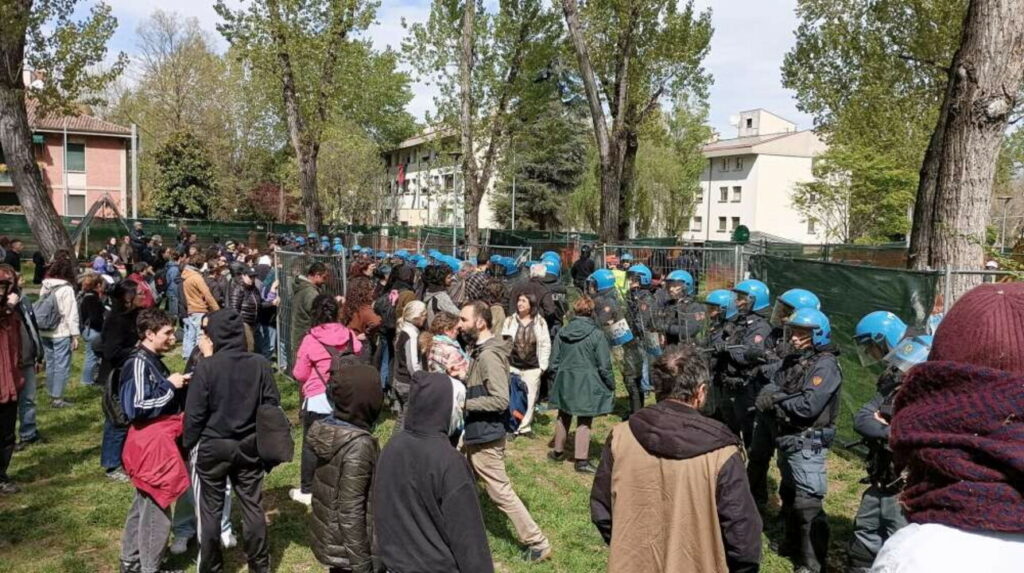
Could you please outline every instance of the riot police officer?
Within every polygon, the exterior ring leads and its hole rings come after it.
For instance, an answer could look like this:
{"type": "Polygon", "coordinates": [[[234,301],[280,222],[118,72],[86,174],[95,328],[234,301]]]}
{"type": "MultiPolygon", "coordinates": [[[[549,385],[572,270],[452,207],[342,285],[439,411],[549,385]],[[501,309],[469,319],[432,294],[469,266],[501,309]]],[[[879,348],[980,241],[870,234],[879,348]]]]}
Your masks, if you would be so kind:
{"type": "Polygon", "coordinates": [[[582,245],[580,253],[580,257],[572,265],[570,271],[572,281],[574,286],[581,291],[585,291],[586,280],[595,270],[595,262],[591,259],[592,247],[589,245],[582,245]]]}
{"type": "Polygon", "coordinates": [[[648,335],[653,333],[653,324],[654,298],[651,289],[653,281],[653,273],[645,264],[637,264],[629,267],[627,273],[629,287],[627,301],[627,321],[634,336],[633,340],[623,346],[623,378],[629,397],[629,409],[624,419],[643,407],[645,391],[644,376],[644,366],[648,349],[648,335]]]}
{"type": "Polygon", "coordinates": [[[626,319],[624,304],[618,296],[614,277],[608,269],[599,269],[589,276],[586,282],[587,293],[595,300],[595,319],[599,326],[604,329],[610,343],[614,347],[618,347],[633,340],[633,334],[626,319]]]}
{"type": "Polygon", "coordinates": [[[767,317],[769,306],[769,291],[767,285],[757,280],[747,280],[739,283],[732,289],[736,294],[737,306],[740,314],[737,331],[727,345],[720,343],[714,347],[724,371],[722,377],[723,389],[730,406],[723,410],[725,424],[742,438],[745,446],[749,449],[752,439],[755,413],[754,404],[758,389],[752,382],[755,376],[755,369],[761,365],[764,354],[764,345],[771,330],[767,317]]]}
{"type": "Polygon", "coordinates": [[[839,410],[842,376],[837,359],[837,351],[831,343],[831,328],[828,318],[818,310],[807,308],[793,312],[787,326],[792,352],[786,357],[770,383],[758,395],[756,405],[759,411],[774,413],[777,426],[777,455],[781,476],[780,493],[785,534],[779,553],[792,557],[798,573],[816,573],[825,569],[828,549],[829,528],[823,504],[827,489],[826,456],[835,436],[835,425],[839,410]]]}
{"type": "Polygon", "coordinates": [[[568,295],[566,287],[561,281],[561,262],[557,258],[544,256],[541,263],[546,267],[545,275],[542,281],[547,290],[545,294],[538,302],[545,320],[549,327],[549,333],[553,341],[561,327],[568,308],[568,295]]]}
{"type": "Polygon", "coordinates": [[[713,351],[713,349],[727,345],[730,340],[734,340],[737,328],[736,321],[739,317],[735,293],[727,289],[718,289],[707,294],[704,301],[708,326],[702,344],[708,351],[708,365],[712,378],[706,405],[706,414],[720,421],[725,421],[724,408],[732,406],[727,402],[723,387],[726,359],[713,351]]]}
{"type": "Polygon", "coordinates": [[[908,523],[897,501],[903,485],[901,476],[896,470],[888,443],[894,396],[900,387],[905,372],[915,365],[926,360],[931,346],[931,336],[911,334],[904,322],[890,312],[876,311],[864,316],[856,326],[854,338],[864,365],[878,362],[877,356],[884,355],[885,370],[879,377],[875,396],[856,413],[853,428],[860,434],[868,448],[867,466],[869,487],[864,493],[854,521],[854,532],[848,551],[848,573],[863,573],[869,571],[879,551],[886,540],[908,523]]]}
{"type": "Polygon", "coordinates": [[[655,295],[656,323],[658,329],[664,336],[664,346],[674,345],[683,342],[694,343],[703,325],[705,313],[702,305],[693,300],[694,288],[694,281],[691,274],[684,270],[674,270],[666,276],[663,288],[658,290],[655,295]]]}
{"type": "MultiPolygon", "coordinates": [[[[785,323],[796,310],[803,308],[812,308],[820,311],[820,301],[814,293],[804,289],[789,289],[777,298],[770,320],[772,328],[764,344],[764,353],[760,360],[765,363],[756,369],[752,383],[757,392],[770,382],[773,375],[781,365],[782,359],[790,353],[789,343],[784,334],[785,323]]],[[[748,459],[747,472],[752,494],[758,506],[762,508],[767,504],[768,498],[767,477],[769,465],[775,450],[775,425],[773,415],[758,411],[755,415],[751,441],[748,451],[748,459]]],[[[757,355],[756,348],[751,351],[753,357],[757,355]]]]}

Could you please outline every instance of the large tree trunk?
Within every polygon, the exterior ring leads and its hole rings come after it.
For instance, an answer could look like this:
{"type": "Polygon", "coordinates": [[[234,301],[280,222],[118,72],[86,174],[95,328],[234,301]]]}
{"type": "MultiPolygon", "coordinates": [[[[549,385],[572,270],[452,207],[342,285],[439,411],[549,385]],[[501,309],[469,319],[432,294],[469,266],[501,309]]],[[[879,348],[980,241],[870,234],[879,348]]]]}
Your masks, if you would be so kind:
{"type": "MultiPolygon", "coordinates": [[[[591,115],[599,157],[601,200],[599,237],[603,243],[615,243],[620,236],[619,220],[620,214],[620,180],[622,168],[622,154],[617,151],[619,147],[616,140],[614,150],[593,67],[580,22],[576,0],[561,0],[567,27],[577,58],[591,115]]],[[[619,134],[614,137],[619,140],[619,134]]]]}
{"type": "Polygon", "coordinates": [[[44,255],[48,258],[61,249],[72,250],[70,238],[52,202],[50,191],[45,185],[34,154],[25,104],[26,93],[22,76],[26,28],[31,2],[15,2],[12,9],[14,13],[4,15],[3,19],[6,24],[0,27],[0,143],[14,188],[34,237],[44,255]]]}
{"type": "Polygon", "coordinates": [[[914,207],[911,236],[907,263],[909,269],[926,270],[931,268],[930,246],[933,227],[934,206],[936,185],[940,166],[940,151],[946,128],[948,107],[951,100],[951,91],[954,83],[950,77],[935,129],[929,141],[919,174],[919,183],[914,207]]]}
{"type": "MultiPolygon", "coordinates": [[[[935,268],[979,269],[984,262],[985,231],[989,216],[992,187],[999,150],[1019,88],[1024,80],[1024,0],[972,0],[968,8],[960,46],[953,60],[949,87],[943,107],[945,120],[940,119],[938,129],[942,128],[933,204],[930,218],[926,212],[920,224],[932,226],[920,234],[928,237],[928,265],[935,268]]],[[[954,279],[951,292],[955,298],[981,281],[981,276],[961,275],[954,279]]]]}
{"type": "Polygon", "coordinates": [[[323,218],[322,206],[319,199],[317,178],[318,172],[318,149],[314,146],[301,146],[302,148],[296,150],[299,174],[299,185],[302,192],[301,203],[306,222],[307,232],[319,233],[323,218]]]}
{"type": "Polygon", "coordinates": [[[633,131],[624,134],[622,161],[619,183],[620,189],[619,197],[620,213],[618,228],[619,237],[625,238],[630,236],[630,228],[631,222],[636,216],[628,206],[627,202],[632,198],[635,184],[636,164],[639,143],[637,134],[633,131]]]}
{"type": "MultiPolygon", "coordinates": [[[[473,136],[474,107],[472,97],[472,78],[474,57],[475,19],[476,0],[465,0],[460,41],[459,76],[460,106],[460,141],[462,154],[464,226],[466,244],[475,250],[479,244],[479,207],[482,197],[478,175],[478,169],[473,136]]],[[[456,217],[455,207],[458,201],[454,201],[451,216],[456,217]]],[[[454,194],[458,189],[452,189],[454,194]]]]}

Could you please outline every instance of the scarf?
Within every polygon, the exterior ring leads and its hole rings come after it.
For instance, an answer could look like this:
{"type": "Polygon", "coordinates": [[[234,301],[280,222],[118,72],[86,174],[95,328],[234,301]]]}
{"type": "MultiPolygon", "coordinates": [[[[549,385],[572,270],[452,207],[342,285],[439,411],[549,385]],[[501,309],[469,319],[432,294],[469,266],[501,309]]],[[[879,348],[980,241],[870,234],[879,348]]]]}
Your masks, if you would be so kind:
{"type": "Polygon", "coordinates": [[[909,521],[917,523],[937,523],[970,531],[1024,533],[1024,379],[1004,371],[957,362],[935,361],[921,364],[910,371],[896,398],[890,443],[898,466],[907,470],[907,484],[901,498],[909,521]]]}

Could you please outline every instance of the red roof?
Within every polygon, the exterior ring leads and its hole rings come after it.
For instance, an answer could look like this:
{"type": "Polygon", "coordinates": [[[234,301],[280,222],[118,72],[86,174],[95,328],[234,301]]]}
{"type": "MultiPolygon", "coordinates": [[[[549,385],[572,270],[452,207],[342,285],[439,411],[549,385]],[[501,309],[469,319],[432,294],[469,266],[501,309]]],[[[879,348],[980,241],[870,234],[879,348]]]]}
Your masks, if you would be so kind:
{"type": "Polygon", "coordinates": [[[66,129],[71,132],[105,134],[124,136],[131,136],[131,129],[83,113],[76,116],[64,116],[48,115],[38,118],[36,113],[38,105],[37,100],[27,99],[26,104],[29,125],[33,130],[62,131],[66,129]]]}

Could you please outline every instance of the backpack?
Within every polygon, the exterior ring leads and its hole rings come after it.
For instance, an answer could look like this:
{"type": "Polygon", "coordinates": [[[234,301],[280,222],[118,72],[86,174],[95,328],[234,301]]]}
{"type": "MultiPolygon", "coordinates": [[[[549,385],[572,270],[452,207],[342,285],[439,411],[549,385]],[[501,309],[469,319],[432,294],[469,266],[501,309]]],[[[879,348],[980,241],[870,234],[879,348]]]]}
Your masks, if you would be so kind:
{"type": "Polygon", "coordinates": [[[168,286],[166,267],[161,269],[155,273],[154,278],[155,289],[157,294],[163,294],[167,292],[168,286]]]}
{"type": "MultiPolygon", "coordinates": [[[[352,338],[350,337],[345,347],[340,350],[326,344],[314,336],[314,339],[327,351],[331,358],[331,362],[328,376],[329,380],[336,380],[339,370],[348,365],[368,364],[368,360],[364,353],[358,354],[354,353],[353,348],[352,338]]],[[[363,345],[364,351],[369,346],[363,345]]]]}
{"type": "Polygon", "coordinates": [[[511,373],[509,381],[509,404],[504,421],[504,425],[507,432],[513,433],[518,431],[521,422],[525,416],[528,408],[528,389],[525,383],[519,374],[511,373]]]}
{"type": "Polygon", "coordinates": [[[121,401],[121,368],[112,368],[104,382],[103,395],[101,403],[102,410],[113,425],[119,428],[125,428],[129,426],[130,421],[124,411],[121,401]]]}
{"type": "Polygon", "coordinates": [[[60,288],[66,287],[70,288],[70,285],[60,285],[49,292],[39,300],[33,304],[33,311],[35,315],[38,328],[43,331],[51,331],[56,329],[60,324],[62,317],[55,294],[60,288]]]}

